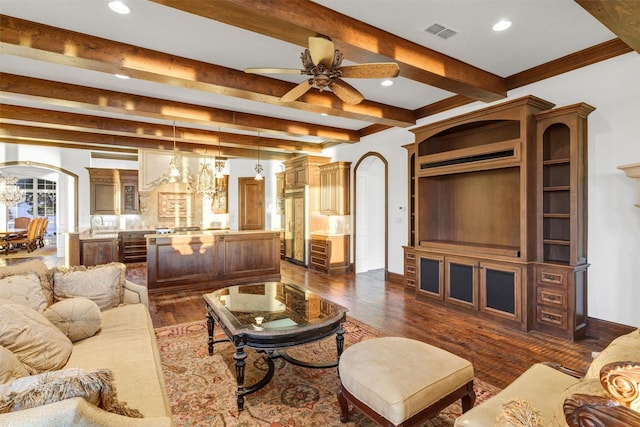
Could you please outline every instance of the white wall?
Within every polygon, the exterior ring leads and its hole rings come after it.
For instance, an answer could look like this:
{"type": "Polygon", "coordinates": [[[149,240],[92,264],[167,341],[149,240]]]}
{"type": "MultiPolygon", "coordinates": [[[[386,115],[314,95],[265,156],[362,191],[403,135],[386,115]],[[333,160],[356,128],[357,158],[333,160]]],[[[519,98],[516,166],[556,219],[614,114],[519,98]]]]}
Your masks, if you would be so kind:
{"type": "MultiPolygon", "coordinates": [[[[589,154],[588,175],[589,197],[588,260],[591,265],[588,275],[588,291],[589,316],[609,321],[640,327],[640,209],[632,205],[637,202],[637,184],[616,167],[620,165],[640,162],[640,55],[634,52],[508,92],[508,100],[528,95],[533,95],[554,103],[558,107],[585,102],[597,108],[589,117],[589,154]]],[[[389,161],[389,271],[403,275],[403,258],[402,245],[407,244],[407,213],[399,211],[398,206],[407,206],[407,165],[406,152],[401,145],[414,142],[414,135],[407,129],[393,129],[363,138],[361,143],[350,145],[344,144],[331,149],[333,160],[355,162],[367,151],[377,151],[389,161]]],[[[485,107],[491,105],[478,102],[420,120],[417,127],[485,107]]]]}

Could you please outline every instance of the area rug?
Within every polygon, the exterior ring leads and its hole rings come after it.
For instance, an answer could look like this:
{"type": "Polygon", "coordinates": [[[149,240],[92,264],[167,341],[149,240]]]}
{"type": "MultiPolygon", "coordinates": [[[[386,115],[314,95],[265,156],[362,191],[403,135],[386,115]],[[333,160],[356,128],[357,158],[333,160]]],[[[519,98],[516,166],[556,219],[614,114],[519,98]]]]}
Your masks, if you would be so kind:
{"type": "Polygon", "coordinates": [[[26,249],[20,249],[15,251],[8,254],[1,254],[2,258],[9,259],[40,257],[54,256],[57,252],[57,247],[54,245],[48,245],[37,249],[29,253],[26,249]]]}
{"type": "MultiPolygon", "coordinates": [[[[357,411],[353,411],[349,423],[340,423],[340,411],[335,394],[338,384],[336,369],[312,369],[297,367],[277,358],[274,378],[266,387],[245,397],[245,411],[237,411],[235,369],[232,345],[226,342],[215,344],[213,357],[208,355],[206,322],[200,321],[156,329],[156,333],[166,385],[176,426],[319,427],[337,426],[352,427],[367,427],[375,425],[357,411]]],[[[335,359],[336,353],[335,337],[331,337],[324,340],[292,349],[288,352],[300,360],[319,362],[335,359]]],[[[351,317],[345,324],[345,347],[366,339],[384,335],[351,317]]],[[[245,385],[252,385],[266,373],[267,366],[260,354],[249,349],[245,374],[245,385]]],[[[451,426],[462,411],[458,401],[444,410],[436,417],[426,422],[422,426],[436,427],[451,426]]],[[[494,395],[499,389],[476,379],[475,386],[477,398],[476,405],[494,395]]],[[[216,339],[224,337],[218,328],[216,339]]]]}

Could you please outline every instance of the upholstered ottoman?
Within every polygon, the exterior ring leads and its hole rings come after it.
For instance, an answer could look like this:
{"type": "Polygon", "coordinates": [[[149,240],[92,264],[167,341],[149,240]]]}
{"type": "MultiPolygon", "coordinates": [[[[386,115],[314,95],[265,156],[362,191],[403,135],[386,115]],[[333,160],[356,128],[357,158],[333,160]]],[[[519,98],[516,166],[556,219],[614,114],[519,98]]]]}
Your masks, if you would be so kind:
{"type": "Polygon", "coordinates": [[[464,413],[473,406],[476,397],[473,388],[474,371],[470,362],[446,351],[419,341],[397,337],[386,337],[366,340],[348,347],[341,356],[339,364],[340,385],[336,396],[341,408],[341,422],[347,422],[349,417],[349,402],[378,424],[385,426],[409,426],[432,417],[457,400],[461,399],[464,413]]]}

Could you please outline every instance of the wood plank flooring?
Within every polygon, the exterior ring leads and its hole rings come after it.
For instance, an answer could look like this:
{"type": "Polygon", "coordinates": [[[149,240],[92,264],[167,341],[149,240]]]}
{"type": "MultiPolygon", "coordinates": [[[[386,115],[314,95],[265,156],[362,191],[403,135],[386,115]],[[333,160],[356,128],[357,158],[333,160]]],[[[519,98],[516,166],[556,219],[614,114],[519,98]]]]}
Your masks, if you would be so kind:
{"type": "MultiPolygon", "coordinates": [[[[610,342],[611,338],[589,338],[574,343],[536,332],[523,332],[507,328],[500,324],[451,311],[416,301],[411,291],[398,284],[385,281],[382,271],[357,274],[350,273],[331,276],[284,262],[281,266],[282,281],[300,284],[330,300],[349,308],[348,315],[381,331],[386,335],[401,336],[419,340],[442,348],[471,361],[477,377],[501,388],[505,387],[534,363],[546,361],[555,362],[576,370],[585,371],[592,359],[592,352],[600,351],[610,342]]],[[[155,327],[204,319],[206,312],[202,296],[206,291],[199,290],[150,295],[150,310],[155,327]]]]}

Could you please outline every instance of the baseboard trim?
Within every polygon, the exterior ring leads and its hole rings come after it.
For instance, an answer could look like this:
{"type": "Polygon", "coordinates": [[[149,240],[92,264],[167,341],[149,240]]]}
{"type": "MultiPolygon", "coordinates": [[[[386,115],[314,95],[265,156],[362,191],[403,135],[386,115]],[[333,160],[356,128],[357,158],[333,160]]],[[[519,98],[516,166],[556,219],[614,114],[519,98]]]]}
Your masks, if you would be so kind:
{"type": "Polygon", "coordinates": [[[387,275],[387,281],[398,284],[404,284],[404,275],[396,273],[390,272],[388,270],[387,275]]]}
{"type": "Polygon", "coordinates": [[[637,327],[617,323],[595,318],[589,317],[587,324],[586,333],[587,337],[592,337],[605,340],[605,341],[609,342],[620,336],[631,332],[637,329],[637,327]]]}

